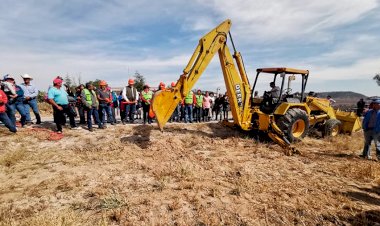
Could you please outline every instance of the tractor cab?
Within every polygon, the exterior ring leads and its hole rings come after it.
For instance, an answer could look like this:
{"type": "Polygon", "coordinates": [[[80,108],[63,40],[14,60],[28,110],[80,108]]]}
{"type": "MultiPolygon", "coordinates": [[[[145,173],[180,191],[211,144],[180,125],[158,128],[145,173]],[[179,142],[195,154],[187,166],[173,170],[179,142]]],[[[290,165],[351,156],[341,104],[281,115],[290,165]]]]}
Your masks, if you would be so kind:
{"type": "Polygon", "coordinates": [[[253,85],[252,92],[252,102],[251,106],[259,106],[261,111],[268,114],[273,113],[278,106],[282,103],[301,103],[305,102],[305,90],[309,74],[309,70],[304,70],[289,68],[259,68],[253,85]],[[274,77],[270,81],[270,86],[268,91],[264,91],[262,96],[258,96],[256,93],[257,89],[256,87],[259,77],[261,78],[268,75],[268,74],[274,77]],[[298,92],[293,92],[291,86],[291,82],[297,79],[296,75],[297,76],[301,76],[301,90],[298,92]]]}

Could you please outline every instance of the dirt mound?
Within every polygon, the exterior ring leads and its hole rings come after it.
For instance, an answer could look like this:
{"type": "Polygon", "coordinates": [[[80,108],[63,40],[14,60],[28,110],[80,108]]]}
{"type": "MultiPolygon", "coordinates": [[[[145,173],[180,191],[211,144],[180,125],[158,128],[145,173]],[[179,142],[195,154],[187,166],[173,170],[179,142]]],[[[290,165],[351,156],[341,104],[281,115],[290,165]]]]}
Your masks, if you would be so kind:
{"type": "Polygon", "coordinates": [[[302,155],[286,156],[281,148],[272,143],[257,143],[247,134],[213,123],[201,124],[169,124],[162,133],[156,126],[140,125],[116,126],[91,133],[85,130],[64,131],[64,137],[58,141],[43,140],[36,133],[25,130],[15,135],[1,136],[0,171],[0,225],[56,225],[62,223],[76,225],[95,225],[99,224],[122,225],[126,224],[139,225],[264,225],[272,224],[279,225],[302,224],[308,225],[323,224],[373,224],[378,221],[380,201],[380,163],[373,161],[368,161],[358,158],[363,140],[361,134],[320,140],[309,138],[296,145],[302,155]]]}

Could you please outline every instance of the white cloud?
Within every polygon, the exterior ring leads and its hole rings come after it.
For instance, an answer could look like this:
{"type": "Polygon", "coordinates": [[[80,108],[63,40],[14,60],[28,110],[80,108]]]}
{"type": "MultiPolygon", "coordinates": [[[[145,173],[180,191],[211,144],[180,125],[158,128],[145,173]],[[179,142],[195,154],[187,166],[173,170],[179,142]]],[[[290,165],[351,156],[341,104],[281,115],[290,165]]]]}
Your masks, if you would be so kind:
{"type": "MultiPolygon", "coordinates": [[[[135,71],[138,71],[146,77],[148,82],[154,84],[163,81],[170,82],[177,79],[189,57],[186,55],[180,55],[169,58],[155,58],[133,59],[133,56],[128,56],[129,60],[99,55],[90,56],[86,55],[64,54],[53,54],[29,53],[21,50],[10,53],[0,52],[0,58],[5,60],[0,62],[1,74],[3,75],[9,73],[17,76],[27,72],[35,77],[35,81],[42,89],[47,88],[50,84],[53,78],[59,75],[64,76],[68,73],[71,77],[81,75],[83,81],[102,79],[111,80],[111,85],[116,86],[122,85],[127,81],[129,77],[133,76],[135,71]]],[[[18,82],[22,81],[19,77],[18,82]]]]}
{"type": "MultiPolygon", "coordinates": [[[[280,40],[286,38],[296,38],[308,34],[316,34],[321,35],[320,33],[340,25],[351,23],[375,8],[379,5],[379,1],[375,0],[364,0],[360,1],[344,0],[337,1],[325,0],[314,1],[294,0],[267,0],[263,1],[259,0],[254,1],[240,0],[231,1],[217,0],[212,0],[205,3],[211,10],[215,10],[220,18],[231,18],[233,23],[233,28],[239,35],[256,39],[266,40],[280,40]]],[[[315,39],[311,35],[309,39],[315,39]]]]}
{"type": "Polygon", "coordinates": [[[375,58],[364,58],[349,65],[323,67],[325,66],[311,66],[311,74],[314,74],[315,80],[340,80],[359,79],[368,78],[369,80],[372,79],[375,74],[380,71],[380,57],[375,58]]]}
{"type": "Polygon", "coordinates": [[[322,64],[326,65],[339,64],[345,64],[355,62],[355,61],[367,58],[370,59],[370,57],[378,57],[379,52],[375,50],[378,42],[378,38],[374,35],[362,34],[351,34],[348,39],[336,44],[331,51],[322,53],[321,55],[316,56],[312,56],[306,61],[312,64],[322,64]]]}

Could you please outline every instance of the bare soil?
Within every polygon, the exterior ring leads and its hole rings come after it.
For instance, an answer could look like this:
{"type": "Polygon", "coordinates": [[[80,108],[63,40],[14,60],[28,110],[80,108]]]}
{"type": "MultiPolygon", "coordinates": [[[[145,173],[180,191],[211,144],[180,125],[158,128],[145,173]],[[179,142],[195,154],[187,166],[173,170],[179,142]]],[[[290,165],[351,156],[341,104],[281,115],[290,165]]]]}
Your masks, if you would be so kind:
{"type": "Polygon", "coordinates": [[[215,123],[202,124],[169,124],[162,133],[154,125],[119,125],[91,133],[86,130],[65,130],[63,139],[56,141],[49,140],[49,130],[22,129],[15,135],[8,133],[5,128],[0,127],[0,225],[317,225],[380,225],[380,162],[359,159],[363,142],[361,133],[327,139],[306,138],[296,146],[301,154],[287,156],[279,146],[271,143],[257,143],[248,135],[215,123]]]}

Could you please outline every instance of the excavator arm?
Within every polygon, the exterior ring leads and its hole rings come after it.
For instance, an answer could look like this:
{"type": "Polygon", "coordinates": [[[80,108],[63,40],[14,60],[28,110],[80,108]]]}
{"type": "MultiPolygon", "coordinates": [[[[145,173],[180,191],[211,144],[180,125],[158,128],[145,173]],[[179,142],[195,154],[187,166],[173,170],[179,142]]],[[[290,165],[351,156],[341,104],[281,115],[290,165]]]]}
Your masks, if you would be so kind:
{"type": "Polygon", "coordinates": [[[169,119],[177,106],[185,97],[195,84],[209,64],[216,53],[218,53],[223,74],[234,122],[234,124],[245,130],[251,130],[250,98],[251,92],[248,80],[240,53],[235,50],[232,56],[227,45],[227,40],[231,25],[231,20],[226,20],[200,39],[198,45],[179,79],[173,88],[156,92],[152,101],[152,107],[155,114],[157,122],[161,130],[169,119]]]}

